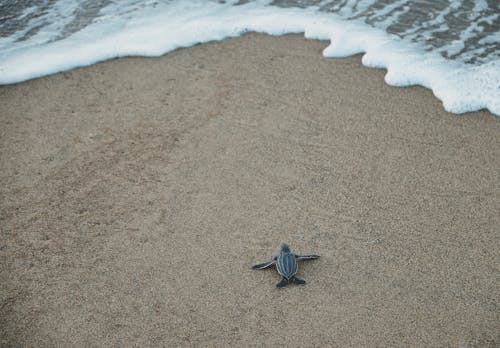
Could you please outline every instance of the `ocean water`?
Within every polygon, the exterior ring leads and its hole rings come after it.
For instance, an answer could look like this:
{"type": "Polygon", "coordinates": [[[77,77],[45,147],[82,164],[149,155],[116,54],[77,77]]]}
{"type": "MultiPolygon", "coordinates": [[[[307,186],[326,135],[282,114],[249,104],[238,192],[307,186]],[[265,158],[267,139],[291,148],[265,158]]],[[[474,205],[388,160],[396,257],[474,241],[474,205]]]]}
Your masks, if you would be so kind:
{"type": "Polygon", "coordinates": [[[394,86],[420,85],[432,90],[448,112],[459,113],[486,109],[500,117],[500,0],[235,0],[227,1],[205,0],[0,0],[0,84],[11,84],[117,57],[130,56],[159,56],[180,47],[187,47],[199,43],[239,36],[247,32],[258,32],[276,35],[291,33],[303,33],[306,38],[330,41],[322,54],[328,58],[342,57],[363,53],[362,61],[365,66],[387,69],[386,82],[394,86]]]}

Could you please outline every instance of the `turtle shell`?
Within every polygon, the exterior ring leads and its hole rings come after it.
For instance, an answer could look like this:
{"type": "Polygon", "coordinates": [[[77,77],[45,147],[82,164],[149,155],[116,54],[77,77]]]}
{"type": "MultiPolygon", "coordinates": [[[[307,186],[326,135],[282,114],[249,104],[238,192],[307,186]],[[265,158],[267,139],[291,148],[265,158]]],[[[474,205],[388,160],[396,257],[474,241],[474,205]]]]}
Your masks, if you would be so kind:
{"type": "Polygon", "coordinates": [[[287,252],[282,252],[278,257],[276,264],[278,273],[287,279],[289,279],[295,275],[297,273],[298,269],[296,258],[295,254],[287,252]]]}

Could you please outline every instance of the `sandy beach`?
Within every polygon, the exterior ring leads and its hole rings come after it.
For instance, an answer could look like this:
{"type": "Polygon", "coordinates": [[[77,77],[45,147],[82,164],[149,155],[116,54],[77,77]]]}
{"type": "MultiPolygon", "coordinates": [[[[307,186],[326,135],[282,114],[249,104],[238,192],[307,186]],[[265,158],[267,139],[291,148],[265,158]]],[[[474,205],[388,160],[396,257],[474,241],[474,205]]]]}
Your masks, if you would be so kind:
{"type": "Polygon", "coordinates": [[[420,87],[394,88],[384,82],[384,71],[362,67],[360,56],[344,59],[324,59],[321,54],[326,42],[308,41],[298,35],[275,37],[252,34],[243,37],[181,49],[160,58],[122,58],[0,89],[0,347],[221,347],[225,346],[348,347],[497,347],[500,343],[499,328],[500,119],[485,111],[460,115],[448,114],[430,91],[420,87]],[[278,253],[280,242],[288,242],[296,253],[318,253],[322,258],[300,264],[299,274],[308,284],[276,289],[280,276],[273,270],[253,271],[249,267],[278,253]]]}

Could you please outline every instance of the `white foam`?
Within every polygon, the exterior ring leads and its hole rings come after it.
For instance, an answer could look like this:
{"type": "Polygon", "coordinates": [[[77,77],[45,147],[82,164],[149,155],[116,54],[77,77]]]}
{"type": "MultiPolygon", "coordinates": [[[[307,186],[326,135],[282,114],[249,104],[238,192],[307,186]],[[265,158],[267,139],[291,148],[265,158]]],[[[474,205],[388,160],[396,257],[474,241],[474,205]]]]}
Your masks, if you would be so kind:
{"type": "Polygon", "coordinates": [[[131,7],[112,5],[102,11],[101,16],[84,29],[63,40],[50,42],[50,33],[40,33],[38,39],[18,44],[0,40],[0,84],[14,83],[117,57],[130,56],[159,56],[180,47],[187,47],[195,44],[238,36],[249,31],[278,35],[290,33],[304,33],[306,38],[331,41],[322,54],[326,57],[342,57],[365,52],[362,61],[365,66],[387,69],[386,82],[394,86],[420,85],[432,89],[448,112],[461,113],[485,108],[500,116],[500,62],[490,62],[477,67],[446,60],[436,53],[423,51],[420,47],[357,21],[346,21],[335,15],[319,12],[315,9],[286,9],[267,6],[267,0],[238,6],[201,1],[174,1],[156,7],[131,7]]]}

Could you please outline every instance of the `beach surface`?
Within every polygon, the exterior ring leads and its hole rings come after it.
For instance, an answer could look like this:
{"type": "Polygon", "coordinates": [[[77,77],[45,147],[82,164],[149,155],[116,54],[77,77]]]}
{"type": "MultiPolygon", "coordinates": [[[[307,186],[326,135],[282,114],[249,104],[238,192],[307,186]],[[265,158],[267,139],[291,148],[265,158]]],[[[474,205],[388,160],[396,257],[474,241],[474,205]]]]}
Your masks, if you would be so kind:
{"type": "Polygon", "coordinates": [[[181,49],[160,58],[122,58],[0,89],[0,347],[254,346],[359,347],[498,347],[499,341],[499,292],[500,120],[486,111],[454,116],[446,112],[431,91],[420,87],[394,88],[384,83],[384,71],[362,67],[360,57],[331,60],[320,56],[326,42],[308,41],[297,35],[278,37],[250,34],[243,37],[181,49]],[[278,254],[280,242],[287,242],[296,253],[318,253],[321,259],[300,263],[299,274],[308,284],[276,289],[280,276],[273,270],[253,271],[250,266],[278,254]]]}

